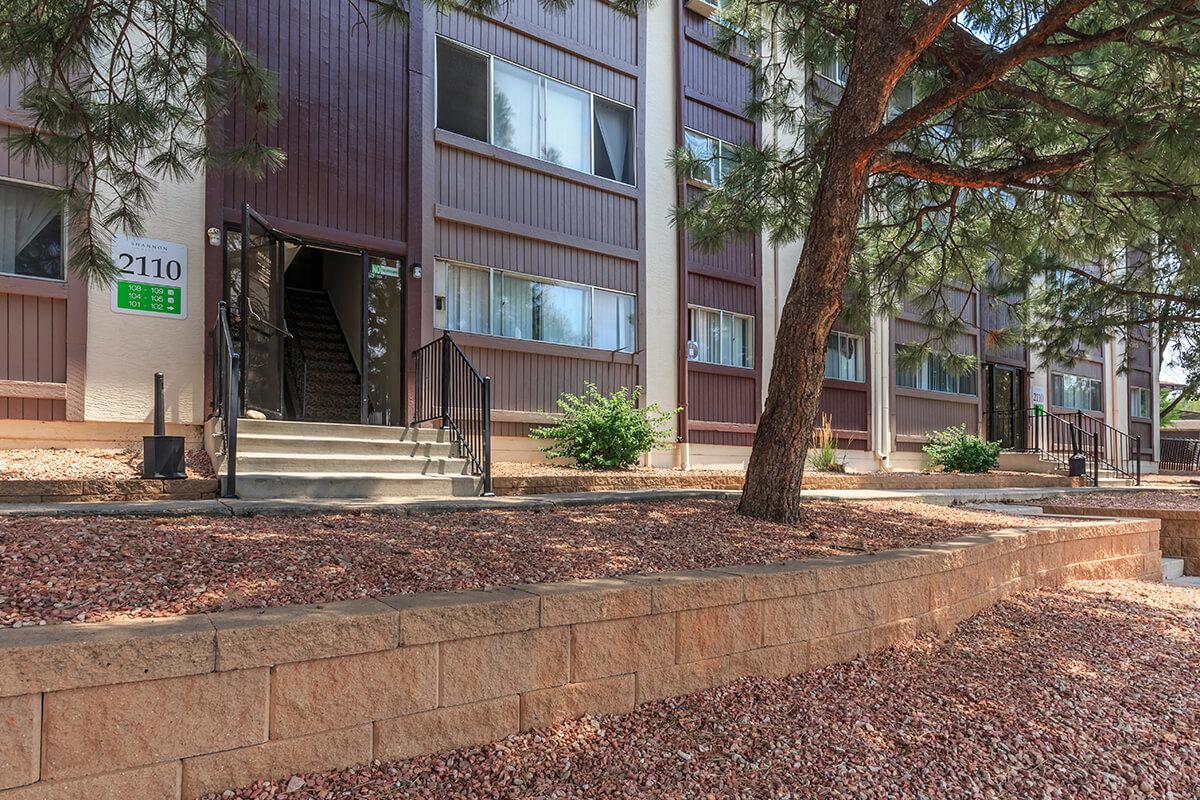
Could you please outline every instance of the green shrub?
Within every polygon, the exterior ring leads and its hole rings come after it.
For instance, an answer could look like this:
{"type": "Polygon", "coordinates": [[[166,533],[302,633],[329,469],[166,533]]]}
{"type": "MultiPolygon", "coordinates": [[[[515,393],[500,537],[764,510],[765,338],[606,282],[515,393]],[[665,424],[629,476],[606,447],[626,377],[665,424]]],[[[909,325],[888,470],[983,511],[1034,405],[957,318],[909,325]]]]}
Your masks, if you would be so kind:
{"type": "Polygon", "coordinates": [[[635,387],[633,391],[623,388],[607,396],[600,393],[594,384],[588,383],[582,396],[564,392],[556,403],[565,416],[557,425],[532,429],[532,437],[553,440],[553,444],[542,451],[550,456],[571,458],[579,468],[617,469],[632,466],[648,451],[672,443],[671,429],[664,424],[682,409],[665,412],[656,404],[645,407],[637,406],[643,388],[635,387]]]}
{"type": "Polygon", "coordinates": [[[974,473],[985,472],[995,467],[998,462],[1001,446],[1000,442],[988,442],[978,436],[966,434],[964,425],[950,427],[944,430],[928,434],[928,442],[922,449],[929,456],[933,465],[943,467],[947,470],[974,473]]]}
{"type": "Polygon", "coordinates": [[[822,425],[813,432],[813,446],[809,458],[809,465],[817,471],[834,472],[844,472],[843,464],[837,461],[837,440],[833,433],[831,418],[829,414],[822,414],[822,425]]]}

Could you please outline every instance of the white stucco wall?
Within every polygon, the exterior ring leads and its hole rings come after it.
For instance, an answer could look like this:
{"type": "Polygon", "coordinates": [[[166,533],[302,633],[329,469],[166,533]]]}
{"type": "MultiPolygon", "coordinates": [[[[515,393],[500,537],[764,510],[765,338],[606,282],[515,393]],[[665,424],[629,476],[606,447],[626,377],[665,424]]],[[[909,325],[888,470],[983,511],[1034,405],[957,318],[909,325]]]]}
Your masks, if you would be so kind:
{"type": "Polygon", "coordinates": [[[110,287],[91,287],[88,308],[84,420],[142,422],[153,419],[153,374],[158,371],[164,372],[167,422],[201,425],[207,410],[204,395],[204,271],[205,243],[204,171],[183,182],[163,181],[156,192],[152,212],[146,215],[144,237],[174,242],[187,246],[187,319],[171,319],[112,312],[110,287]]]}
{"type": "MultiPolygon", "coordinates": [[[[647,286],[644,300],[647,314],[646,351],[646,400],[667,409],[678,406],[678,304],[679,300],[677,235],[667,216],[677,201],[677,183],[674,171],[665,163],[676,145],[675,113],[678,84],[674,58],[675,18],[681,7],[671,3],[656,3],[647,10],[648,51],[647,78],[647,103],[645,141],[647,286]]],[[[676,449],[653,452],[650,463],[660,466],[673,466],[678,458],[676,449]]]]}

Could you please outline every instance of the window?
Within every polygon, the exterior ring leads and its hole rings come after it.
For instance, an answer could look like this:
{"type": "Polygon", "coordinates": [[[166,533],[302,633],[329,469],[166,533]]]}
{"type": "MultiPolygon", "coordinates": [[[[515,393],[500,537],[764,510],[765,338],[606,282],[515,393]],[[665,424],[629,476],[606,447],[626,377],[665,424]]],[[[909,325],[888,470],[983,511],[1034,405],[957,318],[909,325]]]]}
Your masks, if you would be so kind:
{"type": "Polygon", "coordinates": [[[835,331],[831,333],[827,342],[824,378],[860,382],[865,381],[864,346],[863,337],[843,333],[835,331]]]}
{"type": "Polygon", "coordinates": [[[1056,373],[1052,373],[1051,380],[1052,404],[1057,407],[1089,411],[1102,411],[1101,398],[1101,381],[1094,379],[1076,375],[1056,373]]]}
{"type": "MultiPolygon", "coordinates": [[[[977,394],[976,370],[961,373],[951,370],[944,355],[929,353],[923,362],[910,366],[897,365],[896,374],[896,384],[901,387],[954,394],[973,395],[977,394]]],[[[897,357],[903,356],[910,345],[896,344],[897,357]]]]}
{"type": "Polygon", "coordinates": [[[691,306],[689,310],[689,360],[700,362],[747,368],[754,367],[754,344],[753,321],[751,317],[714,309],[691,306]]]}
{"type": "Polygon", "coordinates": [[[630,184],[634,184],[634,118],[633,109],[495,57],[439,38],[437,44],[437,124],[440,128],[571,169],[630,184]]]}
{"type": "Polygon", "coordinates": [[[505,271],[438,261],[435,270],[435,326],[448,330],[618,351],[633,352],[636,344],[636,300],[633,295],[577,284],[528,277],[505,271]]]}
{"type": "Polygon", "coordinates": [[[845,85],[848,78],[848,65],[847,60],[842,55],[837,54],[823,64],[818,69],[818,73],[829,80],[841,85],[845,85]]]}
{"type": "Polygon", "coordinates": [[[1152,418],[1152,412],[1151,393],[1149,389],[1142,387],[1133,387],[1131,390],[1130,403],[1130,417],[1148,418],[1152,418]]]}
{"type": "Polygon", "coordinates": [[[720,186],[730,171],[734,145],[719,139],[685,128],[684,135],[684,146],[693,157],[701,161],[696,166],[689,182],[704,188],[712,188],[720,186]]]}
{"type": "Polygon", "coordinates": [[[0,182],[0,274],[60,280],[64,278],[63,223],[62,205],[52,191],[0,182]]]}

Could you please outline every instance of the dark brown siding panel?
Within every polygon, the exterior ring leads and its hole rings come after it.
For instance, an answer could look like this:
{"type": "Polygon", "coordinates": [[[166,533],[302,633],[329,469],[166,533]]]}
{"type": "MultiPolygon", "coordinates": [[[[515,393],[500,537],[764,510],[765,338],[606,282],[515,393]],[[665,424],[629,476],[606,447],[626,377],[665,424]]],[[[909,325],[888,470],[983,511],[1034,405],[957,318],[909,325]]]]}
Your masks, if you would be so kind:
{"type": "Polygon", "coordinates": [[[896,437],[924,437],[929,433],[952,426],[965,425],[968,433],[978,433],[979,412],[976,397],[964,397],[965,402],[929,396],[932,393],[905,394],[903,389],[898,389],[895,401],[896,437]]]}
{"type": "MultiPolygon", "coordinates": [[[[557,47],[490,20],[480,19],[458,11],[438,16],[438,31],[441,35],[557,79],[631,106],[635,105],[636,81],[630,75],[571,53],[571,40],[563,39],[557,47]]],[[[636,21],[608,8],[612,25],[628,26],[630,38],[636,38],[636,21]]],[[[592,49],[602,46],[603,30],[588,33],[584,40],[592,49]]],[[[536,6],[527,0],[521,0],[511,8],[536,6]]],[[[520,26],[515,14],[507,19],[511,25],[520,26]]],[[[585,0],[582,6],[600,5],[597,0],[585,0]]],[[[624,65],[627,70],[632,58],[624,65]]]]}
{"type": "MultiPolygon", "coordinates": [[[[279,75],[281,119],[276,127],[264,135],[267,142],[287,150],[287,164],[280,170],[259,180],[233,175],[224,176],[222,204],[230,216],[246,201],[265,215],[334,231],[374,237],[401,245],[406,237],[406,143],[409,123],[405,109],[407,77],[406,32],[396,26],[382,26],[362,17],[352,5],[331,0],[250,0],[221,6],[222,19],[233,34],[279,75]]],[[[245,117],[235,109],[224,121],[225,134],[233,141],[243,141],[249,133],[245,117]]]]}
{"type": "MultiPolygon", "coordinates": [[[[66,300],[55,298],[0,293],[0,380],[58,383],[66,383],[66,300]]],[[[0,398],[0,418],[39,420],[65,420],[65,404],[62,400],[10,398],[0,398]]]]}
{"type": "Polygon", "coordinates": [[[496,349],[472,346],[463,349],[478,371],[493,378],[492,407],[502,411],[557,412],[556,402],[562,392],[582,393],[586,383],[594,383],[603,392],[610,392],[622,387],[632,388],[638,381],[634,365],[563,357],[504,349],[505,343],[499,339],[496,349]]]}
{"type": "MultiPolygon", "coordinates": [[[[35,160],[21,158],[12,153],[10,147],[0,147],[0,176],[37,183],[61,185],[66,181],[66,169],[58,165],[38,164],[35,160]]],[[[6,74],[0,73],[0,137],[6,138],[18,129],[2,123],[6,121],[19,122],[24,118],[24,113],[19,110],[20,94],[26,83],[20,75],[10,73],[6,74]]]]}
{"type": "Polygon", "coordinates": [[[817,419],[817,425],[821,424],[823,415],[829,415],[833,429],[840,431],[867,432],[869,392],[865,389],[857,390],[825,385],[822,391],[817,419]]]}
{"type": "Polygon", "coordinates": [[[1099,361],[1083,360],[1070,365],[1065,365],[1060,363],[1056,363],[1051,366],[1051,372],[1075,375],[1091,378],[1097,380],[1103,380],[1103,363],[1099,361]]]}
{"type": "Polygon", "coordinates": [[[692,304],[753,316],[757,315],[755,286],[735,283],[693,273],[688,276],[688,297],[692,304]]]}
{"type": "Polygon", "coordinates": [[[689,377],[690,389],[689,420],[694,421],[714,421],[734,423],[752,424],[757,421],[759,403],[754,375],[749,370],[745,376],[706,372],[691,368],[689,377]]]}
{"type": "MultiPolygon", "coordinates": [[[[686,77],[685,92],[690,96],[709,100],[737,113],[742,110],[751,94],[750,72],[746,66],[691,39],[685,39],[683,53],[683,72],[686,77]]],[[[688,18],[695,16],[690,12],[685,12],[688,18]]]]}
{"type": "Polygon", "coordinates": [[[1002,347],[998,339],[999,333],[1008,331],[1014,323],[1009,305],[1000,299],[985,298],[983,304],[983,322],[984,360],[1025,367],[1028,361],[1028,350],[1023,342],[1011,342],[1002,347]]]}
{"type": "Polygon", "coordinates": [[[684,111],[684,126],[694,130],[723,140],[735,144],[749,143],[753,141],[755,130],[754,124],[749,120],[720,110],[691,99],[685,100],[684,111]]]}
{"type": "Polygon", "coordinates": [[[443,222],[438,225],[437,252],[441,257],[466,263],[515,271],[560,280],[576,282],[629,293],[637,293],[637,266],[635,262],[525,238],[469,226],[443,222]]]}

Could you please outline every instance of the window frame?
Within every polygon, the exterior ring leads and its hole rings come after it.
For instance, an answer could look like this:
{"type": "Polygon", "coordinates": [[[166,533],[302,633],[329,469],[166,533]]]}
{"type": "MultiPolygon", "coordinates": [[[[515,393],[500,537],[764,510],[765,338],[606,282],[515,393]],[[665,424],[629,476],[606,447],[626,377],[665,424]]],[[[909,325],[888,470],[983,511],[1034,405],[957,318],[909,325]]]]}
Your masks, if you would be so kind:
{"type": "Polygon", "coordinates": [[[1152,397],[1152,393],[1149,388],[1138,386],[1130,387],[1130,398],[1129,413],[1131,418],[1136,418],[1140,420],[1153,420],[1152,412],[1153,408],[1152,397]],[[1134,414],[1134,397],[1144,398],[1145,403],[1139,403],[1147,413],[1139,414],[1134,414]]]}
{"type": "MultiPolygon", "coordinates": [[[[1051,407],[1069,409],[1073,411],[1100,413],[1104,412],[1104,401],[1103,380],[1067,372],[1051,371],[1050,378],[1051,407]],[[1069,378],[1090,383],[1095,385],[1095,394],[1097,402],[1097,407],[1083,407],[1056,402],[1059,398],[1055,398],[1056,378],[1069,378]]],[[[1061,399],[1065,400],[1067,392],[1065,382],[1059,384],[1063,389],[1063,395],[1061,399]]]]}
{"type": "Polygon", "coordinates": [[[841,87],[845,87],[848,79],[848,64],[843,64],[843,59],[840,53],[835,53],[831,60],[816,66],[815,71],[819,76],[841,87]],[[836,77],[831,77],[824,72],[824,67],[831,63],[834,65],[834,73],[836,77]],[[844,73],[846,77],[840,77],[844,73]]]}
{"type": "MultiPolygon", "coordinates": [[[[543,277],[501,268],[484,266],[447,258],[435,258],[435,288],[437,280],[436,271],[451,267],[474,270],[487,273],[488,305],[486,320],[488,329],[484,332],[460,330],[447,325],[442,327],[444,331],[556,346],[583,348],[604,353],[624,353],[632,355],[638,352],[638,332],[637,328],[638,298],[637,294],[577,282],[543,277]],[[509,274],[516,280],[555,286],[562,286],[585,290],[587,295],[587,318],[588,344],[577,344],[527,337],[511,336],[496,332],[496,317],[500,310],[497,297],[497,272],[502,279],[509,274]],[[634,320],[632,326],[632,340],[628,349],[612,350],[595,346],[595,295],[600,292],[632,298],[634,320]]],[[[435,328],[439,312],[436,306],[438,296],[435,289],[435,328]]]]}
{"type": "MultiPolygon", "coordinates": [[[[487,59],[487,113],[486,128],[489,136],[485,143],[511,153],[619,185],[629,187],[638,187],[637,159],[633,158],[631,182],[596,174],[594,130],[596,126],[595,103],[597,96],[611,104],[630,111],[630,141],[637,143],[637,109],[613,98],[592,91],[467,44],[439,34],[436,40],[461,49],[472,52],[487,59]],[[560,164],[537,155],[531,156],[495,143],[494,139],[495,71],[496,60],[534,75],[539,78],[538,123],[539,146],[544,143],[547,122],[545,92],[545,81],[552,81],[588,95],[589,128],[588,133],[590,145],[587,155],[588,171],[560,164]]],[[[446,130],[438,126],[438,94],[437,90],[440,74],[435,41],[434,88],[433,93],[434,105],[433,119],[435,130],[446,130]]]]}
{"type": "Polygon", "coordinates": [[[754,316],[696,304],[688,304],[688,337],[689,351],[691,342],[698,342],[694,335],[693,311],[701,311],[718,314],[718,347],[720,351],[716,361],[705,360],[688,356],[687,362],[738,369],[756,369],[757,362],[756,321],[754,316]],[[724,338],[720,334],[724,327],[726,316],[735,320],[746,320],[749,324],[747,334],[747,339],[749,354],[748,364],[730,364],[723,361],[724,338]]]}
{"type": "MultiPolygon", "coordinates": [[[[829,344],[836,336],[840,343],[840,339],[851,339],[856,341],[858,351],[857,368],[856,373],[859,377],[847,378],[825,375],[823,380],[833,380],[857,383],[866,383],[866,336],[833,330],[827,340],[826,352],[828,353],[829,344]]],[[[836,351],[841,355],[841,347],[839,346],[836,351]]]]}
{"type": "Polygon", "coordinates": [[[734,149],[736,145],[720,138],[693,128],[685,127],[683,139],[681,146],[691,152],[687,142],[687,135],[691,134],[708,140],[713,143],[714,149],[712,167],[718,173],[716,183],[711,183],[701,178],[689,176],[687,182],[691,185],[701,189],[717,189],[723,185],[725,178],[724,166],[728,157],[725,151],[734,149]]]}
{"type": "MultiPolygon", "coordinates": [[[[48,277],[36,275],[25,275],[14,273],[0,272],[0,279],[16,279],[58,284],[67,284],[69,276],[69,232],[70,228],[69,209],[66,203],[60,202],[60,254],[61,277],[48,277]]],[[[35,182],[8,177],[0,177],[0,183],[11,185],[19,188],[45,192],[51,194],[57,191],[58,187],[49,186],[35,182]]]]}

